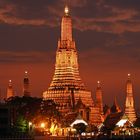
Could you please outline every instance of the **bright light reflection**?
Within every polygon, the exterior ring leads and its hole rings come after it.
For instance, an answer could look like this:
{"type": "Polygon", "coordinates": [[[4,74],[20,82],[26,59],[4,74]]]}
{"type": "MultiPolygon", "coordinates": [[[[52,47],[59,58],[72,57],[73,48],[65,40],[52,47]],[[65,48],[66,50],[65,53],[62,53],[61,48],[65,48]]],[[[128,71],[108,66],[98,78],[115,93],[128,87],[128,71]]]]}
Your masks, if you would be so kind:
{"type": "Polygon", "coordinates": [[[68,14],[69,13],[69,9],[66,5],[65,10],[65,14],[68,14]]]}
{"type": "Polygon", "coordinates": [[[32,124],[32,122],[29,122],[29,126],[33,125],[32,124]]]}
{"type": "Polygon", "coordinates": [[[72,127],[76,124],[82,123],[86,125],[89,125],[83,120],[75,120],[70,126],[72,127]]]}
{"type": "Polygon", "coordinates": [[[45,123],[41,123],[40,127],[41,125],[41,128],[45,128],[45,123]]]}
{"type": "Polygon", "coordinates": [[[126,119],[122,119],[124,120],[120,120],[116,125],[120,127],[123,127],[124,125],[128,120],[126,119]]]}

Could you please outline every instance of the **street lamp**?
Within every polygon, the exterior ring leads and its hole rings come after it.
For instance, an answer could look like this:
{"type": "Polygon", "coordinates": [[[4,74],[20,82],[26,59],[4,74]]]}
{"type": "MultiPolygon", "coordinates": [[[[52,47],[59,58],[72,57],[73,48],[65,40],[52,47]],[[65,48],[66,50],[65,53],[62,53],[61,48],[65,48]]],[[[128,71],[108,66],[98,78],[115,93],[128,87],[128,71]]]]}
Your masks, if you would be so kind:
{"type": "Polygon", "coordinates": [[[28,123],[29,127],[29,133],[31,133],[32,129],[32,124],[33,126],[32,122],[30,122],[28,123]]]}
{"type": "Polygon", "coordinates": [[[32,122],[29,122],[29,127],[32,126],[32,122]]]}
{"type": "Polygon", "coordinates": [[[43,121],[40,125],[41,129],[41,133],[42,131],[44,136],[45,132],[45,123],[43,121]]]}

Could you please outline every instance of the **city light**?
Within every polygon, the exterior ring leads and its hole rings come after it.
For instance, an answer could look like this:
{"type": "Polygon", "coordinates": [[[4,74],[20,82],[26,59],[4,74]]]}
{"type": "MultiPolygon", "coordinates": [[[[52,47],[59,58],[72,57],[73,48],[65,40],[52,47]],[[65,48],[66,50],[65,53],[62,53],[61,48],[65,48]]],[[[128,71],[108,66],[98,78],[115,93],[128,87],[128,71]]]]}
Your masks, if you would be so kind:
{"type": "Polygon", "coordinates": [[[65,8],[65,14],[68,14],[69,12],[69,10],[67,6],[65,8]]]}
{"type": "Polygon", "coordinates": [[[29,127],[32,126],[32,122],[29,122],[29,127]]]}
{"type": "Polygon", "coordinates": [[[123,127],[124,125],[127,121],[127,119],[123,119],[125,120],[120,120],[116,125],[120,127],[123,127]]]}
{"type": "Polygon", "coordinates": [[[81,119],[82,120],[75,120],[70,126],[72,127],[76,124],[82,123],[86,125],[88,125],[85,121],[81,119]]]}
{"type": "Polygon", "coordinates": [[[42,122],[40,126],[41,128],[45,128],[45,123],[42,122]]]}

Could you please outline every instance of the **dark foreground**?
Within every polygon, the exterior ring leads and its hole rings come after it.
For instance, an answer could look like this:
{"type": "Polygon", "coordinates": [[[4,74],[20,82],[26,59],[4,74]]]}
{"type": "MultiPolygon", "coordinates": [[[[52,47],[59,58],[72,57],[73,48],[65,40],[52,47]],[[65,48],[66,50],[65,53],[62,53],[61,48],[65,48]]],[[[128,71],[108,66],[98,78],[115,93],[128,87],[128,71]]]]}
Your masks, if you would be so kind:
{"type": "Polygon", "coordinates": [[[0,137],[0,140],[140,140],[140,137],[130,136],[121,136],[113,137],[111,138],[107,136],[93,137],[92,138],[88,137],[72,137],[66,136],[68,137],[60,136],[36,136],[34,137],[0,137]]]}

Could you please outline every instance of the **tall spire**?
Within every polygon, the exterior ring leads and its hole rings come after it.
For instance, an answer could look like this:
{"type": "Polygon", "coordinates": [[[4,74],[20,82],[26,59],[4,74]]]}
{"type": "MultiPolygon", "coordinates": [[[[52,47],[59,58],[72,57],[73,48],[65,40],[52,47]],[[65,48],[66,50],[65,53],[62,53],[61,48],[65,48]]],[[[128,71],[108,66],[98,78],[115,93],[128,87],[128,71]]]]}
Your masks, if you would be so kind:
{"type": "Polygon", "coordinates": [[[14,96],[14,93],[12,85],[12,81],[10,79],[9,82],[7,90],[7,98],[9,98],[14,96]]]}
{"type": "Polygon", "coordinates": [[[28,71],[25,71],[25,76],[27,79],[28,75],[28,71]]]}
{"type": "Polygon", "coordinates": [[[25,71],[25,74],[23,82],[23,95],[26,96],[30,96],[29,86],[29,82],[28,73],[29,72],[25,71]]]}
{"type": "Polygon", "coordinates": [[[134,105],[133,88],[132,90],[133,87],[132,86],[131,76],[132,75],[128,74],[128,78],[126,84],[126,94],[125,109],[125,113],[128,117],[130,121],[135,121],[136,119],[136,115],[134,105]]]}
{"type": "Polygon", "coordinates": [[[101,82],[99,81],[97,81],[97,87],[98,89],[101,88],[101,82]]]}
{"type": "Polygon", "coordinates": [[[65,88],[73,86],[81,89],[85,88],[84,85],[81,80],[79,73],[78,60],[77,53],[75,45],[75,41],[72,40],[72,20],[70,16],[68,15],[69,11],[69,8],[66,6],[64,10],[65,14],[62,18],[61,27],[61,38],[62,39],[58,40],[58,48],[56,52],[56,56],[55,73],[53,79],[53,80],[50,87],[51,89],[55,89],[59,87],[65,88]]]}
{"type": "Polygon", "coordinates": [[[126,92],[130,94],[132,94],[133,91],[131,90],[133,90],[132,87],[131,74],[129,72],[128,76],[127,83],[126,87],[127,85],[127,91],[126,92]]]}
{"type": "Polygon", "coordinates": [[[64,12],[65,16],[69,16],[69,7],[66,5],[64,9],[64,12]]]}
{"type": "Polygon", "coordinates": [[[100,81],[97,81],[97,85],[96,94],[96,106],[99,107],[100,113],[101,114],[103,114],[103,101],[102,96],[101,83],[100,81]]]}
{"type": "Polygon", "coordinates": [[[114,105],[118,107],[118,105],[117,100],[115,95],[114,101],[114,105]]]}
{"type": "Polygon", "coordinates": [[[67,6],[65,6],[64,11],[64,15],[62,19],[61,26],[61,41],[66,41],[68,42],[61,42],[66,45],[66,44],[71,43],[69,41],[72,41],[72,20],[70,16],[69,15],[69,7],[67,6]]]}
{"type": "Polygon", "coordinates": [[[59,40],[58,41],[58,45],[56,53],[56,57],[55,70],[53,78],[48,90],[43,93],[43,97],[46,99],[52,99],[59,104],[60,104],[59,109],[62,112],[69,112],[71,108],[72,109],[70,105],[71,103],[70,97],[74,98],[73,102],[73,106],[74,106],[74,102],[76,103],[80,96],[83,103],[89,106],[93,105],[93,101],[91,97],[91,92],[87,90],[81,79],[79,72],[78,58],[78,54],[76,49],[75,42],[72,38],[72,20],[70,16],[69,7],[67,6],[65,6],[64,10],[64,14],[62,18],[61,25],[61,35],[59,40]],[[71,90],[72,87],[72,92],[71,90]]]}

